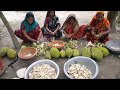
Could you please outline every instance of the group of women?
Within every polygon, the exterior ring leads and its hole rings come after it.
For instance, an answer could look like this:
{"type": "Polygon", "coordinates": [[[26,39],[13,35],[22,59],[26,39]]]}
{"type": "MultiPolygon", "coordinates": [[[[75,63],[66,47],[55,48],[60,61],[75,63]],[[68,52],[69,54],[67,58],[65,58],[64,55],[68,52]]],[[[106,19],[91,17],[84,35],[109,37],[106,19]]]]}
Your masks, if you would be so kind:
{"type": "Polygon", "coordinates": [[[82,25],[80,26],[76,17],[74,14],[70,14],[66,19],[62,26],[61,25],[59,21],[59,18],[55,15],[55,11],[48,11],[45,20],[44,25],[41,29],[39,25],[35,20],[34,15],[32,12],[28,12],[26,15],[25,19],[22,21],[20,30],[15,31],[15,35],[21,39],[26,43],[29,42],[37,42],[42,36],[47,38],[50,39],[52,37],[56,38],[54,39],[58,39],[64,36],[63,35],[64,33],[65,38],[74,39],[79,39],[83,37],[86,37],[87,40],[93,42],[93,43],[96,42],[106,43],[109,39],[108,36],[111,30],[109,21],[104,17],[104,12],[102,11],[98,11],[95,16],[94,16],[89,24],[90,25],[82,25]]]}

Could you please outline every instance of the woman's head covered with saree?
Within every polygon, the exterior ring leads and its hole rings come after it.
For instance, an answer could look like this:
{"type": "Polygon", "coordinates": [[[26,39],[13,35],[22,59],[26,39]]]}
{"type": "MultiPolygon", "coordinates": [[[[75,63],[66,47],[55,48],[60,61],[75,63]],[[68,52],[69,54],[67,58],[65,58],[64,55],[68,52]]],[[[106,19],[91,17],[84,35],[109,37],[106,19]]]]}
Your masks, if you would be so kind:
{"type": "Polygon", "coordinates": [[[26,32],[29,32],[33,30],[38,24],[35,20],[34,15],[32,12],[28,12],[26,15],[25,19],[23,20],[22,24],[24,24],[26,32]]]}
{"type": "Polygon", "coordinates": [[[91,23],[90,21],[90,26],[95,27],[95,29],[104,29],[110,25],[109,21],[104,17],[104,12],[102,11],[97,11],[95,16],[93,17],[91,23]]]}
{"type": "Polygon", "coordinates": [[[75,14],[71,14],[69,15],[68,16],[64,23],[63,22],[63,27],[69,24],[72,24],[73,27],[76,32],[79,27],[79,24],[76,18],[75,14]]]}

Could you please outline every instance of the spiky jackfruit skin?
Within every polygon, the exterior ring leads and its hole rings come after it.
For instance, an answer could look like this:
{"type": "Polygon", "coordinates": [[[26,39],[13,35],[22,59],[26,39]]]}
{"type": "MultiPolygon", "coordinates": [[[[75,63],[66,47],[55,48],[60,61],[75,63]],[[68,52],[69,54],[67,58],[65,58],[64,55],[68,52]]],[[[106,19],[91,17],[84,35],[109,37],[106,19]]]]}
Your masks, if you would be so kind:
{"type": "Polygon", "coordinates": [[[60,57],[60,53],[58,49],[54,47],[53,47],[50,49],[50,53],[53,58],[59,58],[60,57]]]}
{"type": "Polygon", "coordinates": [[[23,45],[22,45],[20,49],[21,50],[25,49],[27,46],[23,45]]]}
{"type": "Polygon", "coordinates": [[[102,51],[102,52],[104,56],[105,57],[109,55],[109,52],[107,48],[103,47],[98,47],[99,50],[102,51]]]}
{"type": "Polygon", "coordinates": [[[15,58],[17,54],[15,50],[9,48],[7,52],[7,54],[8,58],[12,59],[15,58]]]}
{"type": "Polygon", "coordinates": [[[73,53],[73,49],[69,48],[67,48],[66,51],[66,55],[68,58],[72,57],[73,53]]]}
{"type": "Polygon", "coordinates": [[[73,57],[79,56],[80,55],[79,50],[75,49],[73,49],[73,57]]]}
{"type": "Polygon", "coordinates": [[[82,56],[88,57],[91,58],[91,52],[90,48],[86,47],[85,46],[82,50],[82,56]]]}
{"type": "Polygon", "coordinates": [[[60,55],[63,59],[66,55],[65,50],[61,50],[60,53],[60,55]]]}
{"type": "Polygon", "coordinates": [[[2,47],[4,48],[0,48],[0,57],[4,57],[7,53],[8,49],[8,47],[2,47]]]}
{"type": "Polygon", "coordinates": [[[103,54],[98,48],[94,47],[91,49],[92,54],[92,58],[98,60],[102,60],[103,58],[103,54]]]}

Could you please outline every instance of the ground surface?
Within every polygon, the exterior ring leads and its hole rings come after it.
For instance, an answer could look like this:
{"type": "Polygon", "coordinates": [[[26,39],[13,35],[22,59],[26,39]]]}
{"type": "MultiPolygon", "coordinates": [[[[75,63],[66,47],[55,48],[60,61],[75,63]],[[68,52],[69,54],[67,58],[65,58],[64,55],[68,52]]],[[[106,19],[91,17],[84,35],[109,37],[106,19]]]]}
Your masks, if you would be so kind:
{"type": "MultiPolygon", "coordinates": [[[[100,72],[99,70],[99,75],[95,78],[100,79],[120,79],[120,57],[117,55],[110,54],[110,55],[106,57],[101,61],[97,62],[99,66],[100,72]]],[[[88,24],[92,17],[94,16],[95,12],[96,11],[56,11],[56,14],[59,18],[62,25],[65,19],[68,15],[68,14],[72,14],[72,13],[76,14],[78,20],[80,25],[84,24],[88,24]]],[[[4,13],[7,19],[10,23],[11,26],[14,30],[19,29],[21,21],[24,19],[26,12],[24,11],[5,11],[2,13],[4,13]]],[[[42,59],[45,57],[40,57],[38,58],[33,60],[25,61],[19,59],[13,66],[15,67],[15,69],[14,71],[11,67],[7,69],[6,73],[1,77],[0,78],[3,79],[9,79],[17,77],[16,75],[16,71],[21,68],[27,67],[35,61],[40,60],[38,59],[42,59]]],[[[11,39],[9,34],[1,19],[0,20],[0,47],[6,46],[14,49],[14,46],[11,39]]],[[[35,17],[37,21],[40,25],[41,27],[43,26],[46,13],[46,11],[34,11],[35,17]]],[[[54,61],[58,64],[60,68],[60,72],[59,79],[65,79],[67,78],[64,73],[63,70],[63,66],[67,59],[55,59],[57,60],[52,60],[54,61]]],[[[118,31],[113,32],[115,33],[110,33],[110,39],[116,39],[120,40],[120,32],[118,31]]],[[[5,66],[9,64],[12,60],[11,60],[6,57],[4,59],[4,64],[5,66]]],[[[83,47],[87,42],[85,38],[79,40],[80,45],[82,43],[83,47]]],[[[22,42],[20,41],[22,40],[18,39],[20,43],[22,42]]],[[[107,13],[106,11],[105,13],[107,13]]],[[[106,17],[106,14],[105,15],[106,17]]]]}

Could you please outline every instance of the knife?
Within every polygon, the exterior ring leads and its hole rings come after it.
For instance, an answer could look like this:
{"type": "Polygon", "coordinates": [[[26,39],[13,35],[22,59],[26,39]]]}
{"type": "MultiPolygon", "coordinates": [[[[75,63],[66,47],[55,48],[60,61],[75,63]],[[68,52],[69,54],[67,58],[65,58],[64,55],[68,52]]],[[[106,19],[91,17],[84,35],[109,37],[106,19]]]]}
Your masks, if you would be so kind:
{"type": "Polygon", "coordinates": [[[12,64],[13,65],[17,60],[18,62],[18,55],[17,55],[15,60],[11,62],[11,63],[7,65],[7,67],[3,69],[0,73],[0,78],[10,66],[13,68],[12,64]]]}

